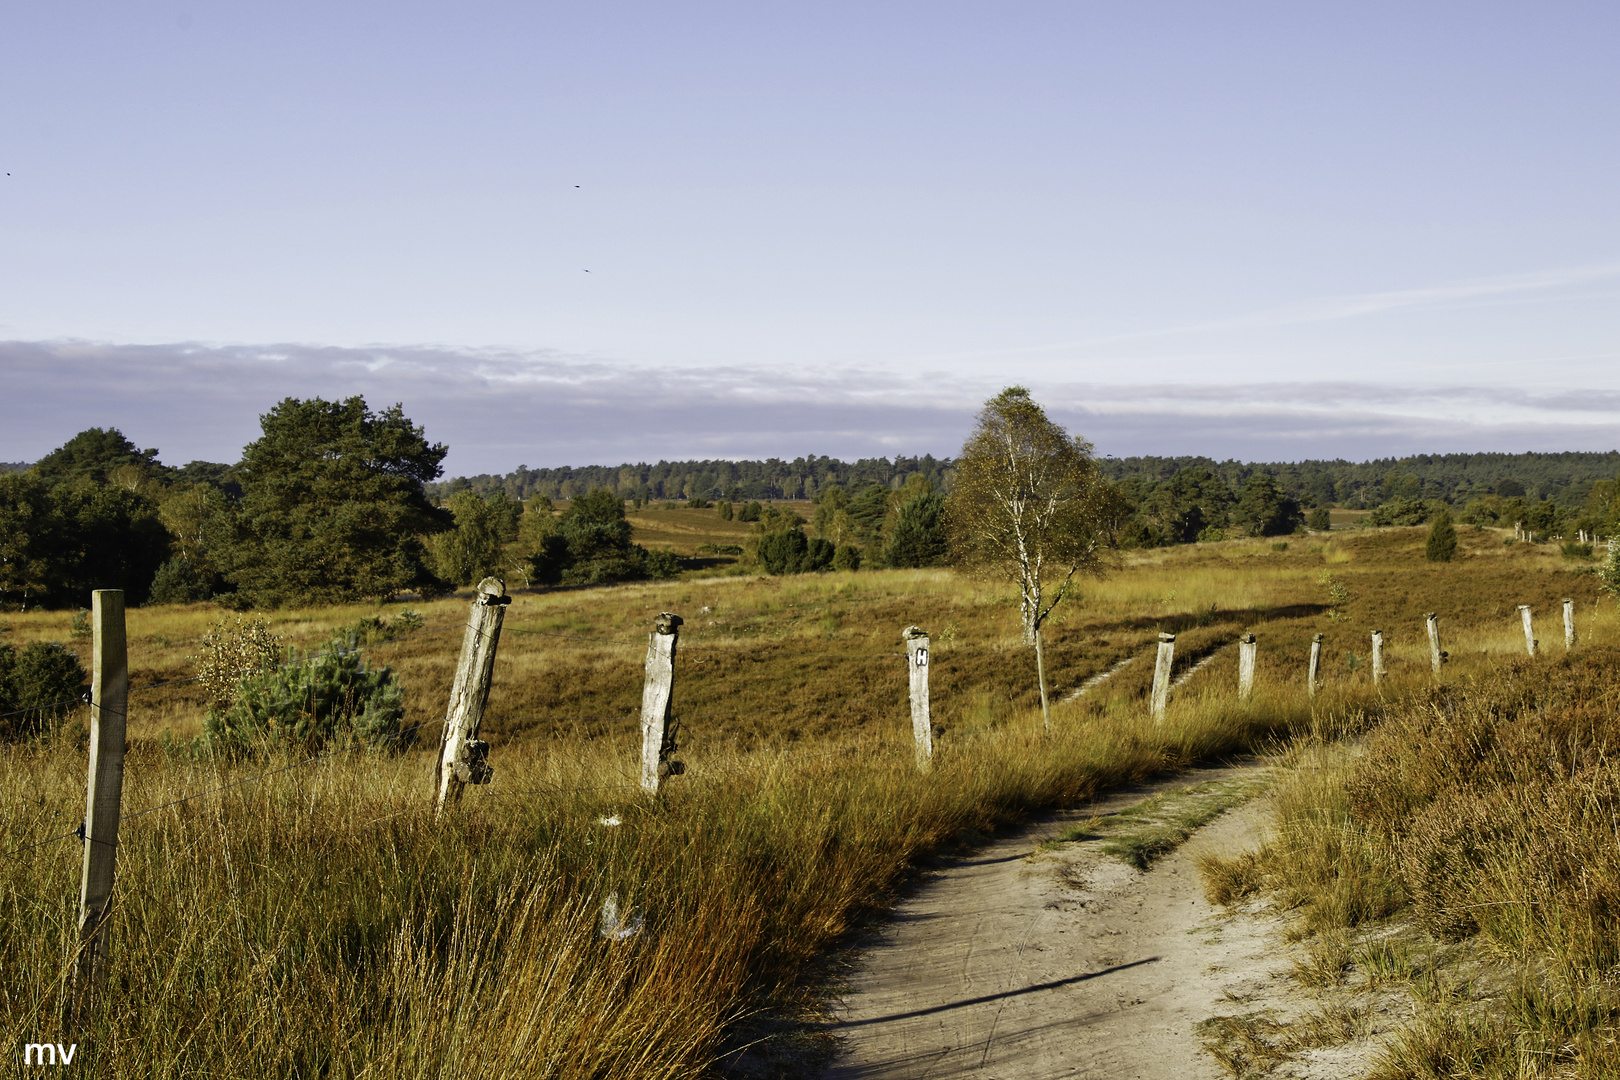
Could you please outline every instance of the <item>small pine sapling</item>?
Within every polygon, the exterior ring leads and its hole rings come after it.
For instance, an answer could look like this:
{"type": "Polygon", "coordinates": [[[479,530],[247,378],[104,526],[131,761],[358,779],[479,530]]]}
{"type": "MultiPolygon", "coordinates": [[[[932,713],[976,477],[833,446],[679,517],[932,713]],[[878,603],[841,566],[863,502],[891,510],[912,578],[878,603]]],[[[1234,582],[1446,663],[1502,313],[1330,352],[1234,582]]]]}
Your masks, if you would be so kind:
{"type": "Polygon", "coordinates": [[[1433,524],[1426,543],[1426,559],[1431,562],[1450,562],[1455,557],[1458,541],[1457,534],[1449,510],[1442,509],[1433,517],[1433,524]]]}

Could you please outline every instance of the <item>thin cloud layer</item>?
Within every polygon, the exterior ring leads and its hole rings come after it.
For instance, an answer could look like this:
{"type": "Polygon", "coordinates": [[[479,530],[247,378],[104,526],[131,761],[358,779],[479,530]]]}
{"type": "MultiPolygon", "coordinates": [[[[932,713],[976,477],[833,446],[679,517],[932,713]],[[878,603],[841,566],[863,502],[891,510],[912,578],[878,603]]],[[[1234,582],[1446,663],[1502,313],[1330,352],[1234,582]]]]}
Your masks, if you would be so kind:
{"type": "MultiPolygon", "coordinates": [[[[363,395],[375,408],[401,401],[407,415],[452,449],[445,466],[450,474],[506,471],[519,465],[550,466],[684,458],[796,457],[812,453],[847,458],[957,452],[983,399],[1020,377],[1016,371],[927,379],[825,369],[795,374],[739,367],[655,370],[557,354],[408,348],[257,347],[190,344],[125,346],[70,342],[1,342],[0,460],[33,460],[88,426],[117,426],[142,446],[157,446],[164,461],[233,460],[258,432],[258,416],[283,397],[363,395]]],[[[1605,450],[1620,446],[1620,391],[1533,393],[1497,388],[1379,386],[1351,383],[1125,386],[1026,380],[1057,420],[1094,442],[1099,454],[1195,454],[1251,460],[1360,459],[1442,451],[1605,450]]]]}

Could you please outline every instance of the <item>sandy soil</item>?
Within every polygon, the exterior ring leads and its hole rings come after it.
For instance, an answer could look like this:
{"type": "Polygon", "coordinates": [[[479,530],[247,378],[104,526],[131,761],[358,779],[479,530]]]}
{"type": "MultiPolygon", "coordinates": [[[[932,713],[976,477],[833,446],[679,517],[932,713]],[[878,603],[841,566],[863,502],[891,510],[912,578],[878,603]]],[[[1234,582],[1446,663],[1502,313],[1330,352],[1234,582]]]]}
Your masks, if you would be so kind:
{"type": "MultiPolygon", "coordinates": [[[[1112,813],[1164,789],[1255,774],[1259,765],[1187,773],[1048,817],[943,866],[922,882],[868,947],[835,1014],[840,1047],[826,1080],[865,1078],[1028,1080],[1051,1077],[1211,1080],[1227,1074],[1203,1048],[1197,1025],[1214,1016],[1297,1013],[1300,1003],[1279,918],[1257,910],[1227,914],[1204,900],[1196,866],[1198,853],[1212,850],[1225,855],[1260,844],[1265,818],[1263,804],[1250,803],[1215,820],[1145,874],[1099,851],[1096,842],[1072,843],[1041,853],[1036,845],[1093,814],[1112,813]]],[[[1360,1071],[1363,1048],[1313,1052],[1277,1070],[1282,1076],[1351,1076],[1360,1071]]]]}

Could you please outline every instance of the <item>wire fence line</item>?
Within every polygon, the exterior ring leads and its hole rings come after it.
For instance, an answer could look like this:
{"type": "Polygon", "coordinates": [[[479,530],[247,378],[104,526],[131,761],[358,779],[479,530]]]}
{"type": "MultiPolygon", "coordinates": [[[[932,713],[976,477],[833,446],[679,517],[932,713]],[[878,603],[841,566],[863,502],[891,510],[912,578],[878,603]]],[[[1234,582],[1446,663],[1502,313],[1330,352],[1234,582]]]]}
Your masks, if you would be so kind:
{"type": "MultiPolygon", "coordinates": [[[[120,822],[136,819],[222,792],[242,787],[331,758],[366,748],[365,744],[356,743],[312,754],[300,760],[173,799],[155,806],[121,815],[120,822]]],[[[270,670],[281,670],[339,655],[346,655],[425,637],[454,632],[455,625],[369,642],[364,642],[282,662],[270,670]]],[[[778,657],[790,642],[784,641],[776,648],[768,649],[699,644],[697,657],[690,648],[676,656],[693,665],[705,665],[723,658],[778,657]]],[[[483,797],[504,797],[525,794],[556,794],[636,788],[640,783],[619,770],[626,779],[621,783],[570,788],[548,784],[544,788],[478,792],[483,797]]],[[[641,647],[641,642],[504,626],[506,632],[598,645],[641,647]]],[[[826,659],[884,659],[909,655],[902,650],[846,651],[816,651],[815,656],[826,659]]],[[[2,853],[13,858],[43,846],[71,838],[85,839],[82,821],[75,829],[2,853]]],[[[487,719],[508,722],[584,722],[621,723],[621,718],[530,717],[496,716],[487,719]]],[[[93,704],[86,695],[0,714],[1,719],[37,711],[80,704],[93,704]]],[[[201,682],[203,675],[161,681],[129,689],[131,694],[201,682]]],[[[739,719],[737,714],[680,711],[680,720],[719,721],[739,719]]],[[[777,753],[803,761],[848,755],[847,748],[809,755],[791,749],[777,753]]],[[[420,722],[398,732],[394,738],[403,739],[424,728],[444,724],[444,717],[420,722]]],[[[590,763],[560,747],[554,747],[583,766],[600,767],[600,763],[590,763]]],[[[470,620],[460,628],[485,634],[470,620]]]]}

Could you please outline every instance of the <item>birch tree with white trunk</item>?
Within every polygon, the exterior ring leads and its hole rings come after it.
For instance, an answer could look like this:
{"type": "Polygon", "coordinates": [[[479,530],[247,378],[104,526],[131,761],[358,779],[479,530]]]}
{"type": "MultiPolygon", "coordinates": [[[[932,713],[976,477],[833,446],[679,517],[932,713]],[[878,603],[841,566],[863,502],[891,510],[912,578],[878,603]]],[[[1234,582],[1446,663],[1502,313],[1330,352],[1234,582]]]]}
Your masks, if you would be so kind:
{"type": "Polygon", "coordinates": [[[1069,594],[1077,576],[1101,577],[1106,572],[1128,510],[1114,487],[1101,475],[1092,456],[1092,445],[1050,420],[1026,388],[1011,386],[987,402],[955,465],[956,479],[945,508],[953,561],[964,568],[1011,580],[1019,588],[1023,643],[1035,647],[1043,718],[1050,725],[1041,628],[1052,612],[1069,594]]]}

